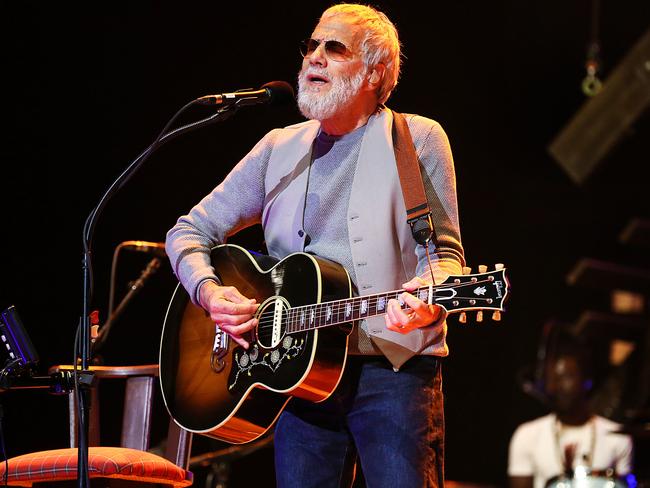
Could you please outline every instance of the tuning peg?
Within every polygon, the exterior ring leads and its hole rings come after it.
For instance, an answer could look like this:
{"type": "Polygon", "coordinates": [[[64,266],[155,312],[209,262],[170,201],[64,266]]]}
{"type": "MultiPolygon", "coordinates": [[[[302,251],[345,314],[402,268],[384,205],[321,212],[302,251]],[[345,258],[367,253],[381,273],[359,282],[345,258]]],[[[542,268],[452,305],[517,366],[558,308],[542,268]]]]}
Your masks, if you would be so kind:
{"type": "Polygon", "coordinates": [[[467,275],[471,274],[471,267],[464,266],[462,270],[463,275],[467,275]]]}
{"type": "Polygon", "coordinates": [[[504,264],[502,263],[496,263],[495,266],[495,270],[502,270],[504,268],[504,264]]]}
{"type": "Polygon", "coordinates": [[[459,322],[465,324],[467,321],[466,313],[465,312],[461,312],[459,316],[459,322]]]}
{"type": "Polygon", "coordinates": [[[501,319],[501,315],[500,311],[496,310],[498,311],[494,311],[492,315],[492,320],[495,321],[500,321],[501,319]]]}
{"type": "Polygon", "coordinates": [[[479,273],[483,273],[487,272],[487,266],[485,265],[479,265],[478,268],[479,273]]]}
{"type": "Polygon", "coordinates": [[[484,311],[480,310],[478,312],[477,310],[476,322],[482,322],[483,320],[483,312],[484,311]]]}

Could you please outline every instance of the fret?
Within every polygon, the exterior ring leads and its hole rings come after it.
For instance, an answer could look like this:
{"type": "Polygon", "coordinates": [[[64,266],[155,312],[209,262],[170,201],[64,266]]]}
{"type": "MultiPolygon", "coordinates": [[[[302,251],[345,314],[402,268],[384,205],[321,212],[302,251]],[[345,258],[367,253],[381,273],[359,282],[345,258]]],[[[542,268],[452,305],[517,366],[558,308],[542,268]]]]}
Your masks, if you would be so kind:
{"type": "Polygon", "coordinates": [[[289,309],[287,310],[286,327],[286,332],[289,333],[293,332],[292,323],[294,310],[293,309],[289,309]]]}
{"type": "Polygon", "coordinates": [[[326,305],[325,319],[325,323],[327,324],[331,324],[333,315],[333,305],[330,303],[326,305]]]}
{"type": "Polygon", "coordinates": [[[378,294],[373,301],[373,314],[376,315],[380,315],[384,313],[385,307],[385,301],[383,307],[383,309],[379,307],[381,307],[381,303],[382,297],[378,294]]]}
{"type": "Polygon", "coordinates": [[[376,295],[374,296],[368,297],[368,311],[367,316],[370,317],[378,315],[376,308],[377,308],[377,304],[376,295]]]}
{"type": "Polygon", "coordinates": [[[352,314],[353,320],[358,320],[360,317],[360,301],[362,301],[358,298],[356,298],[352,300],[352,314]]]}
{"type": "Polygon", "coordinates": [[[359,316],[367,316],[368,312],[368,299],[366,298],[362,298],[364,299],[360,299],[360,309],[359,316]]]}
{"type": "Polygon", "coordinates": [[[315,309],[316,305],[314,304],[310,304],[305,307],[306,309],[307,323],[305,329],[306,330],[311,330],[314,328],[315,316],[315,309]]]}
{"type": "Polygon", "coordinates": [[[377,303],[377,311],[381,313],[385,312],[386,307],[387,303],[387,299],[386,295],[383,295],[378,298],[377,303]]]}
{"type": "Polygon", "coordinates": [[[327,302],[323,303],[319,303],[313,306],[314,321],[310,328],[316,328],[321,327],[328,324],[327,323],[326,307],[330,304],[327,302]]]}
{"type": "Polygon", "coordinates": [[[321,305],[319,304],[314,304],[311,308],[311,312],[310,329],[317,328],[320,324],[321,326],[320,315],[320,309],[321,305]]]}
{"type": "Polygon", "coordinates": [[[346,301],[339,301],[336,306],[337,310],[336,317],[336,322],[340,324],[345,322],[344,312],[345,306],[346,301]]]}
{"type": "Polygon", "coordinates": [[[346,302],[345,306],[346,316],[345,315],[346,320],[351,321],[349,320],[354,320],[354,316],[355,306],[354,299],[350,299],[346,302]]]}
{"type": "Polygon", "coordinates": [[[344,321],[348,321],[353,319],[353,307],[351,301],[347,301],[345,302],[344,313],[344,321]]]}
{"type": "Polygon", "coordinates": [[[425,302],[426,303],[430,302],[429,301],[429,288],[427,287],[422,287],[417,290],[417,294],[416,295],[420,300],[425,302]]]}

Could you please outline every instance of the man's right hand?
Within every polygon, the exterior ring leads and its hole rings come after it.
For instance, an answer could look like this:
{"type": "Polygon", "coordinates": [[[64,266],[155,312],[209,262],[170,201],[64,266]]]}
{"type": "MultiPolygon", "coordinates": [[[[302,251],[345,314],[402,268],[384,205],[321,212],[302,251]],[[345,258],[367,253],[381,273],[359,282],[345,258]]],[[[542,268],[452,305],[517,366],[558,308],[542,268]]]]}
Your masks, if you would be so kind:
{"type": "Polygon", "coordinates": [[[234,286],[221,286],[213,281],[207,281],[201,286],[199,294],[200,305],[207,311],[214,322],[236,342],[248,350],[249,344],[242,336],[256,327],[259,321],[252,316],[259,306],[254,299],[249,299],[243,296],[234,286]]]}

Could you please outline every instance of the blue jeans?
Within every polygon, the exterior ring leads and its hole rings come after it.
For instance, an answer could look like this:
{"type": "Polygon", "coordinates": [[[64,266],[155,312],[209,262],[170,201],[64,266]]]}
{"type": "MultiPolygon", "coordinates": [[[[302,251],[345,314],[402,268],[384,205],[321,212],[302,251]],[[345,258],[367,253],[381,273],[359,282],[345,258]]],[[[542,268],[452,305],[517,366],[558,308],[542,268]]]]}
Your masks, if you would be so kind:
{"type": "Polygon", "coordinates": [[[385,358],[374,356],[350,356],[341,382],[330,398],[318,404],[293,398],[278,420],[274,435],[276,479],[279,488],[333,487],[352,486],[356,461],[360,463],[366,483],[369,488],[443,487],[443,472],[444,422],[440,359],[429,356],[417,356],[409,360],[397,374],[385,358]]]}

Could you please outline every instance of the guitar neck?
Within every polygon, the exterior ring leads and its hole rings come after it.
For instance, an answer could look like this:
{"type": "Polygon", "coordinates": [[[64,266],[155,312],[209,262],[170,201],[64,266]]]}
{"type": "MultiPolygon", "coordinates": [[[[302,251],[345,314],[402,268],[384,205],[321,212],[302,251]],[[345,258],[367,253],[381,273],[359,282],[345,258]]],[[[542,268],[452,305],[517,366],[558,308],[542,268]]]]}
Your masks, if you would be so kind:
{"type": "MultiPolygon", "coordinates": [[[[399,296],[406,290],[401,289],[372,295],[367,295],[340,300],[296,307],[289,310],[286,318],[287,322],[286,331],[289,333],[302,332],[324,327],[339,325],[362,319],[378,316],[385,314],[388,301],[392,299],[397,299],[403,309],[409,309],[399,296]]],[[[421,287],[410,293],[426,303],[437,303],[452,299],[455,294],[453,287],[446,284],[440,285],[429,285],[421,287]]]]}
{"type": "MultiPolygon", "coordinates": [[[[509,287],[504,267],[500,266],[493,271],[448,277],[443,283],[420,287],[410,293],[426,303],[441,305],[448,313],[477,310],[486,310],[503,311],[502,305],[508,294],[509,287]]],[[[385,314],[389,299],[396,299],[405,310],[408,306],[399,297],[406,290],[396,290],[372,295],[368,295],[289,308],[282,318],[287,333],[303,332],[323,327],[338,325],[385,314]]]]}

